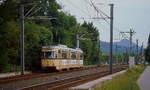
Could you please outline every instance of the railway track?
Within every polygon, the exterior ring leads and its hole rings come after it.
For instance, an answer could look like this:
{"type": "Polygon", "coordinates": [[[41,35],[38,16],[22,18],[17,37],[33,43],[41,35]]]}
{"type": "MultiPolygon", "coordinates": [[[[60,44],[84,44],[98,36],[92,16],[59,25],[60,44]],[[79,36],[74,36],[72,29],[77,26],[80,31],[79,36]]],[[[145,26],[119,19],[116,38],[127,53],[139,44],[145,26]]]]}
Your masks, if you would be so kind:
{"type": "MultiPolygon", "coordinates": [[[[36,73],[24,75],[19,75],[13,76],[2,78],[0,78],[0,84],[8,83],[13,82],[15,82],[21,80],[27,80],[35,78],[44,77],[53,76],[59,74],[67,73],[81,71],[82,70],[86,70],[90,69],[97,68],[97,66],[89,66],[91,67],[86,67],[78,69],[77,69],[66,71],[55,72],[49,73],[36,73]]],[[[106,67],[104,66],[106,65],[102,66],[100,67],[106,67]]]]}
{"type": "MultiPolygon", "coordinates": [[[[101,77],[109,74],[108,71],[108,67],[106,66],[102,66],[104,67],[94,67],[87,69],[86,67],[86,69],[70,71],[59,72],[55,73],[42,74],[36,75],[38,74],[33,75],[29,75],[19,76],[17,80],[17,75],[14,79],[14,77],[9,80],[9,78],[5,79],[7,80],[1,81],[2,79],[0,81],[0,90],[14,90],[18,89],[27,90],[49,90],[58,89],[69,86],[81,83],[86,81],[91,80],[95,78],[101,77]],[[17,81],[14,80],[16,79],[17,81]],[[2,83],[3,82],[5,83],[2,83]]],[[[119,68],[123,66],[115,66],[114,71],[115,72],[119,70],[119,71],[123,69],[124,68],[119,68]]],[[[124,67],[126,67],[125,65],[124,67]]]]}
{"type": "MultiPolygon", "coordinates": [[[[105,71],[99,72],[86,75],[75,77],[66,78],[61,80],[58,80],[54,82],[43,84],[32,86],[21,89],[22,90],[59,90],[62,89],[60,90],[64,89],[69,88],[69,87],[78,85],[89,81],[94,80],[101,77],[108,75],[109,75],[109,71],[107,70],[105,71]]],[[[117,68],[113,70],[113,73],[123,70],[123,68],[117,69],[119,68],[117,68]]]]}

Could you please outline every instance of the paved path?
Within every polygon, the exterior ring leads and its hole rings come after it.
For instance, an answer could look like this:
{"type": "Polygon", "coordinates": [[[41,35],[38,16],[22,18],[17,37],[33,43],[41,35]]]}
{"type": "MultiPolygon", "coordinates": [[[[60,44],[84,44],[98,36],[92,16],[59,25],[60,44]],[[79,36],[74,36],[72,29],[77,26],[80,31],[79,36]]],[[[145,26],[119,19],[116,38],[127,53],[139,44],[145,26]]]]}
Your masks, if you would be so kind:
{"type": "Polygon", "coordinates": [[[150,66],[147,66],[147,67],[143,73],[140,77],[138,81],[138,84],[141,90],[150,90],[150,66]]]}

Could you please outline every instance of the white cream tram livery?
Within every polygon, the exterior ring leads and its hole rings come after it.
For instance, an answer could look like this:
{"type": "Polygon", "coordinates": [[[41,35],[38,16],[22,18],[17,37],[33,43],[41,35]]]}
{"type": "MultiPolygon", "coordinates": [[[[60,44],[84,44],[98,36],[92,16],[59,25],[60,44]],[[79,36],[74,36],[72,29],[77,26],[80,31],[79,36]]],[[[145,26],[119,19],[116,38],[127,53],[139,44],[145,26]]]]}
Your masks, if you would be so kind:
{"type": "Polygon", "coordinates": [[[63,45],[59,45],[55,46],[43,46],[42,49],[42,57],[41,64],[42,68],[46,68],[60,70],[66,69],[75,68],[83,67],[83,51],[81,49],[77,48],[76,49],[68,48],[67,46],[63,45]]]}

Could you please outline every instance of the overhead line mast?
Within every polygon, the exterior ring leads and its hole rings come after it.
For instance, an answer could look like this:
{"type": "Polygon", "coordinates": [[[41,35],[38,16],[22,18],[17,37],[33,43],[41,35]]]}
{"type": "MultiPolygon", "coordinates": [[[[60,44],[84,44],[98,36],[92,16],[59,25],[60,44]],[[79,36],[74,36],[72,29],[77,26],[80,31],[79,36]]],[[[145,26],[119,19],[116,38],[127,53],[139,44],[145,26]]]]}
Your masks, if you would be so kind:
{"type": "Polygon", "coordinates": [[[21,58],[20,56],[21,60],[21,74],[23,75],[25,70],[25,66],[24,61],[25,57],[24,59],[24,17],[25,19],[24,14],[24,6],[22,3],[20,6],[20,46],[21,58]]]}
{"type": "Polygon", "coordinates": [[[110,61],[109,59],[110,69],[109,67],[110,71],[110,74],[112,74],[112,66],[113,65],[112,62],[113,64],[112,59],[113,55],[112,57],[113,53],[113,49],[112,51],[113,47],[113,18],[114,20],[113,14],[114,4],[110,4],[110,61]]]}
{"type": "MultiPolygon", "coordinates": [[[[109,73],[112,74],[112,67],[113,67],[113,64],[112,63],[113,63],[112,58],[113,57],[113,19],[114,19],[113,13],[114,14],[114,4],[109,4],[110,5],[110,16],[107,15],[108,15],[102,12],[103,12],[98,10],[97,7],[93,4],[92,0],[90,0],[92,5],[96,11],[99,13],[99,12],[102,18],[99,18],[102,19],[108,23],[109,23],[106,19],[110,19],[110,57],[109,57],[109,73]],[[105,17],[102,16],[104,15],[105,17]],[[103,13],[101,14],[101,13],[103,13]],[[104,14],[102,15],[102,14],[104,14]]],[[[99,19],[97,17],[95,19],[99,19]]]]}
{"type": "Polygon", "coordinates": [[[129,49],[130,47],[129,51],[129,55],[131,56],[132,52],[132,38],[133,36],[136,32],[131,29],[130,30],[129,32],[119,32],[122,33],[129,33],[130,37],[130,44],[129,49]]]}
{"type": "MultiPolygon", "coordinates": [[[[55,19],[57,18],[53,18],[46,16],[35,16],[37,17],[33,16],[32,17],[30,16],[31,14],[30,14],[34,8],[37,8],[35,7],[39,4],[37,3],[24,2],[24,0],[22,0],[20,6],[20,10],[19,15],[20,13],[20,49],[21,57],[20,55],[21,63],[21,74],[24,75],[25,73],[25,52],[24,48],[25,44],[24,39],[24,27],[25,29],[24,24],[25,18],[30,19],[45,19],[52,20],[50,19],[55,19]],[[25,7],[30,5],[34,5],[27,13],[23,12],[25,11],[25,7]]],[[[37,12],[38,11],[42,8],[39,8],[35,10],[32,14],[37,12]]]]}

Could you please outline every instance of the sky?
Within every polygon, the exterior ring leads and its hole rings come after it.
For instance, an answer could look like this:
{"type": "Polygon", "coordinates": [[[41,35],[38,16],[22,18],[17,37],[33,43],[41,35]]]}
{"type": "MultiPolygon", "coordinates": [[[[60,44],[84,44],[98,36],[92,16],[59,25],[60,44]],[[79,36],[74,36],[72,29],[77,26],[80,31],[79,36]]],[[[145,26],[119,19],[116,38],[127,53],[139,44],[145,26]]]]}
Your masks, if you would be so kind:
{"type": "MultiPolygon", "coordinates": [[[[58,3],[62,6],[62,10],[65,12],[70,14],[76,17],[78,22],[81,23],[83,23],[83,21],[93,22],[94,24],[98,29],[100,33],[100,40],[109,42],[110,34],[109,24],[104,21],[105,20],[99,19],[90,19],[88,18],[101,17],[95,10],[91,5],[91,1],[92,1],[97,8],[108,15],[109,16],[110,7],[109,4],[112,3],[114,4],[114,41],[117,41],[123,39],[122,34],[121,36],[120,31],[129,31],[131,27],[136,33],[133,36],[133,42],[137,42],[136,41],[137,38],[139,40],[139,44],[140,46],[143,41],[144,43],[144,47],[146,47],[150,30],[150,0],[91,0],[57,0],[58,3]]],[[[126,36],[129,36],[129,34],[126,34],[126,36]]],[[[109,22],[109,19],[108,20],[109,22]]]]}

